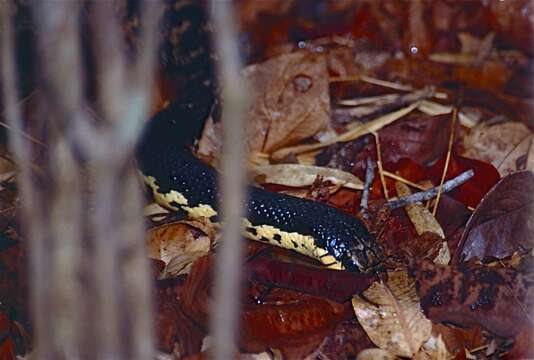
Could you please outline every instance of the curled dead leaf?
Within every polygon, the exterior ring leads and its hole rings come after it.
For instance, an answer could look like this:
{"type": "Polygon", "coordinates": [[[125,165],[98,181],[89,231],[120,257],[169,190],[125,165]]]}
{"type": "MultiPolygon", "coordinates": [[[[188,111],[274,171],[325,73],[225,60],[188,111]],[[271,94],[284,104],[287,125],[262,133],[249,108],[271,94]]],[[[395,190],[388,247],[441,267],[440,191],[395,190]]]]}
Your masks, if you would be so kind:
{"type": "Polygon", "coordinates": [[[258,166],[253,169],[256,174],[256,179],[261,179],[261,182],[288,186],[297,187],[309,186],[313,184],[317,176],[321,176],[324,181],[329,181],[336,185],[352,189],[359,190],[363,190],[363,182],[358,178],[352,174],[341,170],[317,166],[294,164],[278,164],[274,165],[268,165],[258,166]]]}
{"type": "Polygon", "coordinates": [[[395,355],[409,357],[414,356],[431,335],[432,323],[423,315],[415,288],[415,281],[411,279],[405,271],[396,271],[388,274],[388,280],[385,284],[376,282],[364,292],[362,297],[355,296],[352,301],[354,310],[358,320],[372,341],[382,349],[386,350],[395,355]]]}
{"type": "Polygon", "coordinates": [[[163,261],[167,265],[162,273],[164,278],[176,276],[188,273],[191,265],[196,259],[208,253],[211,246],[211,239],[214,238],[215,231],[210,223],[194,220],[196,221],[182,221],[161,226],[150,230],[148,247],[149,253],[149,257],[163,261]]]}

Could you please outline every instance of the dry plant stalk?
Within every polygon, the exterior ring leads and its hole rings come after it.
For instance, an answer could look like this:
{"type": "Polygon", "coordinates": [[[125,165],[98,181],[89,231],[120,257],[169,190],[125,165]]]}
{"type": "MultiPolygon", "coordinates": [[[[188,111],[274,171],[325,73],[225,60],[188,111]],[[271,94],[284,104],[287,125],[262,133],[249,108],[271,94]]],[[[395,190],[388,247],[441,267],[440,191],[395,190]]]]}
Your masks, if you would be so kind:
{"type": "Polygon", "coordinates": [[[211,313],[211,328],[214,338],[214,345],[211,351],[211,356],[216,359],[228,359],[235,358],[239,320],[240,288],[240,272],[242,259],[241,220],[244,214],[245,186],[245,166],[246,157],[244,152],[245,122],[247,107],[247,88],[244,78],[240,75],[241,65],[232,2],[213,0],[210,7],[214,31],[214,42],[220,58],[218,73],[222,86],[223,109],[222,113],[223,135],[222,173],[220,181],[222,195],[221,212],[223,222],[221,250],[216,260],[214,298],[214,306],[211,313]]]}
{"type": "Polygon", "coordinates": [[[43,71],[40,77],[42,116],[47,128],[45,160],[41,165],[45,175],[36,179],[31,171],[32,145],[22,135],[22,122],[15,78],[17,70],[13,61],[13,52],[10,2],[0,3],[2,14],[2,69],[4,102],[10,131],[10,145],[18,166],[18,181],[21,193],[23,210],[22,221],[30,253],[30,278],[35,341],[34,357],[39,359],[112,358],[150,359],[153,355],[152,300],[141,208],[142,199],[132,160],[133,147],[149,110],[149,93],[156,42],[159,2],[143,2],[144,26],[141,42],[144,46],[133,66],[125,62],[121,38],[111,2],[90,3],[89,9],[97,23],[93,25],[98,90],[98,99],[102,117],[97,125],[92,121],[84,95],[79,18],[82,2],[33,2],[32,9],[36,23],[40,54],[37,67],[43,71]]]}
{"type": "Polygon", "coordinates": [[[458,111],[457,107],[454,107],[452,115],[451,128],[451,132],[448,144],[448,148],[447,152],[443,171],[442,176],[440,181],[439,190],[437,195],[436,200],[432,213],[435,217],[438,208],[444,182],[447,174],[449,164],[454,140],[456,123],[458,111]]]}

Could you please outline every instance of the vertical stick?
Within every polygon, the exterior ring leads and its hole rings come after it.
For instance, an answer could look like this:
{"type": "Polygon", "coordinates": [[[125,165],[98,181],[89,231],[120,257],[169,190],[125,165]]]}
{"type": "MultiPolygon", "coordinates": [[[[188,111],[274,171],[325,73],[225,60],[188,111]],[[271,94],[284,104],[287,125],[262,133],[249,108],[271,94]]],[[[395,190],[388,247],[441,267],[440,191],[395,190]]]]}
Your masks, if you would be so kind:
{"type": "Polygon", "coordinates": [[[212,356],[216,359],[230,359],[235,357],[236,336],[238,327],[240,296],[240,271],[242,259],[241,228],[241,219],[244,213],[243,208],[243,203],[245,199],[244,150],[246,99],[247,90],[243,79],[240,75],[241,64],[239,53],[232,2],[228,1],[222,1],[214,0],[211,4],[211,18],[213,19],[215,47],[220,57],[220,65],[218,71],[222,86],[223,110],[222,114],[223,128],[223,145],[221,186],[222,198],[221,209],[223,224],[223,239],[220,253],[216,262],[214,296],[215,300],[211,315],[211,327],[214,337],[214,346],[212,356]]]}
{"type": "Polygon", "coordinates": [[[451,134],[449,140],[447,153],[443,171],[437,195],[436,200],[432,213],[433,216],[435,216],[438,208],[444,182],[446,177],[450,160],[455,133],[456,122],[458,109],[454,107],[452,115],[451,128],[451,134]]]}

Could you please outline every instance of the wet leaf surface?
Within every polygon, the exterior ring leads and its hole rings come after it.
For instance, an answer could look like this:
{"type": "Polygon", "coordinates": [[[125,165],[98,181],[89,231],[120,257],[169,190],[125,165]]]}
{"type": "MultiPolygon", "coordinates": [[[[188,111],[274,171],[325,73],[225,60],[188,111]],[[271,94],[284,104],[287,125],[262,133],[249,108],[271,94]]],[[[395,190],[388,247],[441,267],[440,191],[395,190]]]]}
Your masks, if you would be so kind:
{"type": "Polygon", "coordinates": [[[534,176],[532,172],[525,171],[512,174],[502,179],[484,198],[473,214],[467,225],[455,255],[455,262],[464,261],[476,257],[482,260],[488,257],[503,258],[511,255],[516,251],[525,252],[533,247],[534,224],[532,220],[533,210],[534,176]]]}

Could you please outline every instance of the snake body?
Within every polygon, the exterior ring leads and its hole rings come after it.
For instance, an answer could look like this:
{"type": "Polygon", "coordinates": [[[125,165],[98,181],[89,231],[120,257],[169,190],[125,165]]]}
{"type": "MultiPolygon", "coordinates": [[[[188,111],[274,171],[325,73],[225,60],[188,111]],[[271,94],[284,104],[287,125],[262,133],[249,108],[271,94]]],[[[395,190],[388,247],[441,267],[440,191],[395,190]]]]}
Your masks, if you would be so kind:
{"type": "MultiPolygon", "coordinates": [[[[246,204],[247,216],[243,219],[244,237],[293,250],[318,260],[330,268],[364,272],[370,272],[381,260],[381,250],[369,232],[358,219],[325,204],[265,190],[257,187],[249,186],[246,204]]],[[[209,99],[205,98],[204,103],[176,103],[159,113],[148,124],[137,149],[137,159],[145,182],[152,192],[156,201],[165,208],[175,211],[185,211],[192,218],[204,217],[218,222],[218,212],[217,171],[210,166],[195,157],[190,150],[191,141],[199,133],[202,122],[197,120],[207,117],[209,99]]]]}

